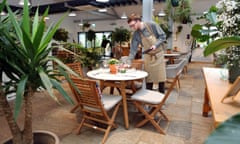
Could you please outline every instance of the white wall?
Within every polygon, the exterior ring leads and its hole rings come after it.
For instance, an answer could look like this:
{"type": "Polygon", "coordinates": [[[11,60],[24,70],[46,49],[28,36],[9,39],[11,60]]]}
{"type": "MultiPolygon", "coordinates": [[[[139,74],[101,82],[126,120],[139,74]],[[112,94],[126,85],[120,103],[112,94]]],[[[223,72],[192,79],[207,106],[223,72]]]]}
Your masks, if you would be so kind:
{"type": "MultiPolygon", "coordinates": [[[[95,27],[91,27],[92,30],[97,31],[113,31],[115,28],[124,27],[128,29],[129,28],[127,24],[127,20],[123,20],[119,19],[120,20],[112,20],[100,21],[90,22],[91,24],[95,24],[95,27]],[[115,23],[114,24],[114,25],[111,24],[115,23]]],[[[71,38],[67,41],[71,41],[72,42],[73,38],[76,42],[77,40],[77,36],[78,32],[82,32],[83,31],[81,26],[79,26],[79,23],[74,23],[74,21],[73,17],[66,16],[61,24],[60,28],[65,28],[69,33],[69,37],[71,38]]],[[[54,22],[56,22],[61,18],[63,14],[59,14],[55,15],[49,15],[50,19],[46,21],[47,25],[49,25],[54,22]]]]}
{"type": "MultiPolygon", "coordinates": [[[[63,21],[60,26],[60,28],[65,28],[69,33],[69,41],[73,42],[72,41],[73,39],[76,40],[78,39],[76,39],[77,35],[77,31],[73,22],[73,21],[72,17],[66,16],[65,17],[63,21]]],[[[49,18],[51,19],[46,20],[47,25],[49,25],[53,23],[55,23],[59,20],[60,20],[63,15],[64,14],[56,14],[54,15],[49,15],[49,18]]]]}

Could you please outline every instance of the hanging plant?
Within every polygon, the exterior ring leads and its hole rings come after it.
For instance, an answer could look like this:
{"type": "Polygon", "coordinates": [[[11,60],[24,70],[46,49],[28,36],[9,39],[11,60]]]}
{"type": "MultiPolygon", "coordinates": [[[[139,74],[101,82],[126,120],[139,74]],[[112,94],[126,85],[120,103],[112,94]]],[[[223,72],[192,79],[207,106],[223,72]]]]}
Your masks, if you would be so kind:
{"type": "Polygon", "coordinates": [[[183,0],[179,1],[179,6],[177,7],[176,8],[173,18],[176,22],[181,22],[183,24],[192,23],[191,16],[191,8],[190,1],[188,0],[183,0]]]}
{"type": "Polygon", "coordinates": [[[59,30],[58,28],[53,37],[54,40],[58,41],[62,41],[66,42],[69,37],[68,36],[68,31],[63,28],[59,28],[59,30]]]}
{"type": "Polygon", "coordinates": [[[95,32],[94,31],[90,29],[86,34],[87,38],[87,40],[92,41],[96,38],[95,32]]]}
{"type": "Polygon", "coordinates": [[[87,33],[86,34],[87,41],[88,39],[91,43],[91,47],[93,45],[94,49],[95,47],[95,40],[96,36],[94,31],[90,29],[89,29],[87,33]],[[92,43],[93,43],[94,44],[92,44],[92,43]]]}
{"type": "Polygon", "coordinates": [[[179,6],[179,0],[171,0],[171,3],[173,7],[175,7],[179,6]]]}
{"type": "Polygon", "coordinates": [[[83,25],[84,28],[88,28],[92,25],[88,22],[85,22],[83,25]]]}

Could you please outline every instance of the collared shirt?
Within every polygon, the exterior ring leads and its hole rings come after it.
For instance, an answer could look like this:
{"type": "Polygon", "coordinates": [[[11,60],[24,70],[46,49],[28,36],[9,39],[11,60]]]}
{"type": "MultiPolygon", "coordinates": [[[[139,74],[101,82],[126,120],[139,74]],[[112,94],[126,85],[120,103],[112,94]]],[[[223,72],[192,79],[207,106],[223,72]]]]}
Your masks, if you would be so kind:
{"type": "MultiPolygon", "coordinates": [[[[134,59],[138,49],[139,44],[142,45],[141,34],[142,32],[143,36],[147,36],[146,37],[150,35],[152,33],[148,31],[146,27],[145,26],[142,30],[138,30],[133,33],[133,36],[131,41],[130,50],[129,59],[134,59]]],[[[157,40],[158,41],[154,44],[156,47],[157,49],[166,39],[166,35],[164,31],[162,29],[157,23],[153,22],[146,22],[146,23],[150,28],[155,36],[157,40]]]]}

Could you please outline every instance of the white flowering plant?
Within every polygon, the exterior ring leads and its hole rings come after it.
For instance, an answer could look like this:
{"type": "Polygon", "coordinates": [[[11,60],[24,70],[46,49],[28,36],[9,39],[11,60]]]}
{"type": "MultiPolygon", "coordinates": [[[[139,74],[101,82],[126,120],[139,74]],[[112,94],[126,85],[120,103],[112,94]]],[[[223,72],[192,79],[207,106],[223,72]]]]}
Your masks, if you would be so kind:
{"type": "MultiPolygon", "coordinates": [[[[221,37],[226,37],[239,36],[240,34],[240,0],[221,0],[216,4],[217,10],[218,8],[217,15],[217,22],[219,23],[218,28],[218,29],[221,33],[221,37]]],[[[224,50],[228,58],[226,63],[228,66],[229,67],[236,67],[236,66],[240,68],[240,47],[235,45],[233,46],[231,46],[224,50]]]]}
{"type": "Polygon", "coordinates": [[[206,56],[215,52],[222,49],[221,53],[226,55],[227,59],[225,63],[229,69],[229,81],[232,83],[240,74],[240,22],[240,0],[220,0],[216,5],[217,10],[216,12],[216,16],[217,28],[220,34],[219,35],[219,39],[215,40],[208,45],[205,49],[204,51],[204,55],[206,56]]]}

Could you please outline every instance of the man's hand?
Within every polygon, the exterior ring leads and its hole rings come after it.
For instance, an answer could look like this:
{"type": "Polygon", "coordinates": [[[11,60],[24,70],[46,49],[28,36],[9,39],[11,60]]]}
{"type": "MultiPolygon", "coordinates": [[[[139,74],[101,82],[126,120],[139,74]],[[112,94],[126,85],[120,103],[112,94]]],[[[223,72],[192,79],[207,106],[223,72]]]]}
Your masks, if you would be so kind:
{"type": "Polygon", "coordinates": [[[154,46],[153,44],[150,48],[150,49],[155,50],[156,48],[155,44],[154,46]]]}

